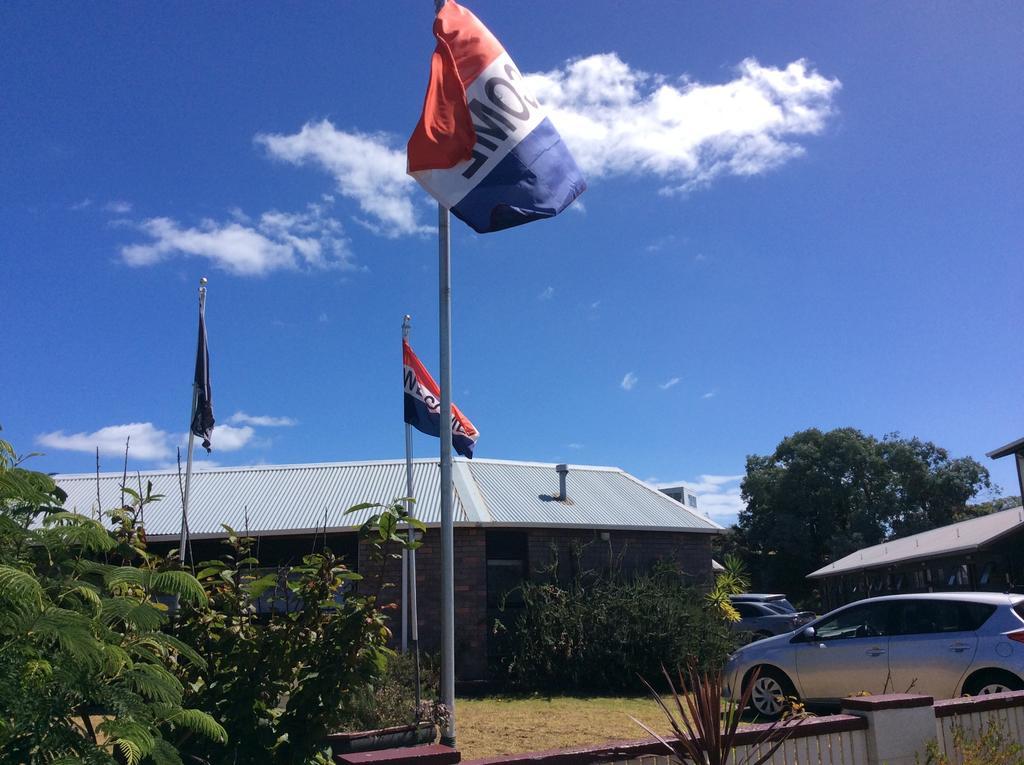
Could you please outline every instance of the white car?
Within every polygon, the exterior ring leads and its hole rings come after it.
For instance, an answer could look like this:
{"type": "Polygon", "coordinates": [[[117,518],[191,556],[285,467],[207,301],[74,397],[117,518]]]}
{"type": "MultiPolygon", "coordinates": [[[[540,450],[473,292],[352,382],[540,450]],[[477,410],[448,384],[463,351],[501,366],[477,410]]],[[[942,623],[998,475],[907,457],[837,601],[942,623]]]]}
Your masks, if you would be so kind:
{"type": "Polygon", "coordinates": [[[750,701],[759,716],[775,719],[783,711],[785,697],[794,697],[809,703],[834,703],[854,693],[921,693],[938,699],[1024,689],[1024,595],[952,592],[898,595],[865,599],[835,610],[790,633],[761,640],[735,651],[723,671],[727,697],[739,697],[755,669],[759,670],[750,701]]]}

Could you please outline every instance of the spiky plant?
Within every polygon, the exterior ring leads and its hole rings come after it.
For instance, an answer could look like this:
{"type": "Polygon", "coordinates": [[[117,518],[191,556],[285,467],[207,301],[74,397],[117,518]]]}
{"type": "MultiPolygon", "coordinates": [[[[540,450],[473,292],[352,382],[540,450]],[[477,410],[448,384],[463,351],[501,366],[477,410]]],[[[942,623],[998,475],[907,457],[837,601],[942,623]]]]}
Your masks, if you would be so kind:
{"type": "Polygon", "coordinates": [[[144,493],[128,492],[134,504],[116,512],[111,520],[125,533],[111,533],[99,521],[62,510],[66,496],[47,475],[24,469],[11,444],[0,440],[0,748],[2,763],[56,762],[113,763],[168,765],[181,762],[177,742],[196,735],[219,742],[227,740],[223,727],[206,713],[183,706],[182,666],[202,667],[204,660],[197,652],[161,630],[169,620],[163,598],[173,596],[199,607],[207,599],[196,578],[142,554],[140,532],[134,523],[122,522],[156,499],[149,486],[144,493]]]}
{"type": "Polygon", "coordinates": [[[756,741],[748,747],[742,758],[736,758],[737,738],[743,710],[747,707],[757,674],[756,670],[738,702],[724,702],[722,695],[722,677],[720,672],[702,672],[692,660],[688,665],[685,674],[680,670],[680,691],[676,686],[667,670],[663,666],[662,671],[671,692],[672,707],[665,703],[655,689],[644,679],[644,683],[665,714],[675,736],[668,740],[635,718],[631,719],[660,741],[681,762],[687,761],[700,765],[762,765],[770,760],[802,720],[798,719],[776,722],[760,732],[756,741]]]}

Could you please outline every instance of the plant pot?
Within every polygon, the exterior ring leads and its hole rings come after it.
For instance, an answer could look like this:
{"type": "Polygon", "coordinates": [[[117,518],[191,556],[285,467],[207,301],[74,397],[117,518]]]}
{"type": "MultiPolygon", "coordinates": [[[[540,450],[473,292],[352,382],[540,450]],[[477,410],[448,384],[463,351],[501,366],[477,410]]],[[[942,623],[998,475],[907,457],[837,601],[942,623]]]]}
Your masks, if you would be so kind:
{"type": "Polygon", "coordinates": [[[337,733],[329,734],[326,739],[334,754],[349,754],[358,752],[417,746],[432,743],[436,735],[435,725],[428,721],[415,724],[364,731],[337,733]]]}

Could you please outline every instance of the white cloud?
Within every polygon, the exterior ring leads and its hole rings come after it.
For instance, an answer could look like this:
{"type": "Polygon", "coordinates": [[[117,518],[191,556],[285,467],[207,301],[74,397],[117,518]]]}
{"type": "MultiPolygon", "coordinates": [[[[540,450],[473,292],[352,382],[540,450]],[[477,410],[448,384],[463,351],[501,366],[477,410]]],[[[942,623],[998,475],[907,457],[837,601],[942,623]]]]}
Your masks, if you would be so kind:
{"type": "MultiPolygon", "coordinates": [[[[186,447],[189,433],[172,433],[161,429],[149,422],[107,426],[90,433],[83,432],[68,434],[63,431],[56,431],[39,435],[36,440],[41,446],[58,450],[94,453],[98,446],[102,455],[123,456],[126,442],[129,438],[129,458],[143,461],[161,461],[169,466],[175,457],[175,446],[186,447]]],[[[217,424],[211,439],[214,451],[226,452],[238,450],[252,443],[256,431],[249,425],[278,426],[292,425],[296,422],[290,418],[250,417],[242,411],[229,418],[229,422],[242,422],[235,419],[240,415],[251,422],[238,428],[230,424],[217,424]]],[[[216,465],[210,461],[205,461],[206,465],[216,465]]]]}
{"type": "Polygon", "coordinates": [[[206,258],[223,270],[239,276],[260,276],[278,270],[292,270],[303,268],[351,270],[355,268],[341,224],[325,214],[324,206],[312,203],[301,213],[266,212],[251,224],[234,212],[234,220],[226,222],[204,221],[197,227],[184,227],[176,221],[164,217],[148,219],[137,226],[154,241],[124,246],[121,250],[122,259],[131,266],[151,265],[174,256],[190,256],[206,258]]]}
{"type": "Polygon", "coordinates": [[[744,507],[741,495],[740,483],[745,475],[725,475],[703,474],[694,481],[683,480],[676,482],[663,482],[654,484],[658,488],[664,488],[685,485],[698,496],[698,511],[707,515],[722,525],[731,525],[736,523],[739,513],[744,507]]]}
{"type": "Polygon", "coordinates": [[[89,198],[85,198],[71,205],[70,208],[73,211],[78,211],[86,209],[92,205],[92,200],[89,198]]]}
{"type": "MultiPolygon", "coordinates": [[[[225,452],[236,451],[248,445],[255,433],[254,429],[248,425],[237,427],[227,424],[216,424],[211,439],[212,448],[214,452],[225,452]]],[[[182,435],[183,443],[187,443],[188,433],[182,435]]]]}
{"type": "MultiPolygon", "coordinates": [[[[706,84],[634,70],[615,53],[603,53],[569,61],[560,70],[526,75],[536,94],[544,101],[567,144],[590,179],[623,175],[644,175],[658,178],[666,192],[686,190],[706,184],[720,175],[752,175],[765,172],[804,152],[795,139],[824,131],[840,82],[818,74],[804,59],[780,69],[747,58],[738,65],[734,78],[722,84],[706,84]]],[[[328,120],[309,121],[293,134],[260,133],[253,139],[273,157],[297,166],[314,165],[333,176],[338,194],[357,203],[364,217],[358,221],[376,233],[390,238],[431,233],[434,226],[422,224],[420,204],[425,198],[406,171],[405,149],[393,135],[342,130],[328,120]]],[[[579,201],[571,207],[582,214],[585,209],[579,201]]]]}
{"type": "Polygon", "coordinates": [[[638,377],[632,372],[627,372],[621,381],[620,385],[624,390],[629,391],[634,388],[638,381],[638,377]]]}
{"type": "Polygon", "coordinates": [[[145,460],[167,459],[173,452],[170,445],[170,434],[155,427],[151,422],[107,426],[91,433],[81,432],[67,435],[62,431],[56,431],[38,436],[36,442],[45,447],[60,450],[94,453],[97,447],[103,455],[123,455],[126,441],[130,435],[129,456],[136,459],[145,460]]]}
{"type": "Polygon", "coordinates": [[[752,58],[740,62],[734,78],[723,84],[703,84],[683,78],[676,80],[630,68],[616,53],[604,53],[570,61],[561,69],[526,76],[538,98],[551,110],[551,117],[585,173],[592,178],[621,175],[653,175],[665,183],[664,191],[681,191],[704,185],[720,175],[752,175],[766,172],[803,153],[795,138],[822,133],[833,110],[833,100],[840,87],[839,81],[819,75],[805,60],[794,61],[783,69],[762,65],[752,58]]]}
{"type": "Polygon", "coordinates": [[[555,293],[555,288],[552,286],[547,286],[541,292],[538,296],[538,300],[548,300],[552,299],[555,293]]]}
{"type": "Polygon", "coordinates": [[[584,448],[584,444],[576,442],[571,443],[567,444],[567,448],[574,450],[579,450],[584,448]]]}
{"type": "Polygon", "coordinates": [[[112,200],[104,205],[104,211],[116,214],[124,215],[132,211],[133,207],[132,203],[122,200],[112,200]]]}
{"type": "Polygon", "coordinates": [[[663,383],[659,384],[659,389],[666,390],[671,388],[679,383],[681,378],[677,377],[673,377],[663,383]]]}
{"type": "Polygon", "coordinates": [[[329,323],[329,318],[327,312],[321,312],[318,317],[318,323],[329,323]]]}
{"type": "Polygon", "coordinates": [[[676,235],[668,235],[666,236],[660,237],[649,244],[645,248],[647,252],[654,253],[659,252],[668,248],[675,246],[677,239],[676,235]]]}
{"type": "Polygon", "coordinates": [[[241,410],[230,416],[226,422],[236,425],[249,425],[261,427],[291,427],[298,424],[296,420],[290,417],[258,416],[249,415],[241,410]]]}
{"type": "Polygon", "coordinates": [[[707,400],[715,397],[718,392],[717,388],[703,394],[701,398],[707,400]]]}
{"type": "Polygon", "coordinates": [[[421,224],[412,199],[417,184],[406,173],[406,158],[404,148],[393,148],[391,138],[380,133],[372,134],[340,130],[327,120],[305,123],[299,132],[290,135],[260,134],[255,137],[256,142],[264,146],[273,157],[297,165],[314,163],[334,176],[339,194],[357,202],[360,209],[372,219],[359,221],[377,233],[390,237],[429,233],[434,228],[421,224]]]}

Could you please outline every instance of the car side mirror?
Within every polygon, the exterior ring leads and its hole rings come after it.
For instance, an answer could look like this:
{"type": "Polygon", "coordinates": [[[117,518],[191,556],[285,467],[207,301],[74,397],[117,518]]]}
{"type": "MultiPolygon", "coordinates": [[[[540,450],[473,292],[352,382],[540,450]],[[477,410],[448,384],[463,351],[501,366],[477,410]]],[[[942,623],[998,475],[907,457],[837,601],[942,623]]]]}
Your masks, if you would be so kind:
{"type": "Polygon", "coordinates": [[[816,635],[816,631],[814,627],[808,626],[802,630],[801,635],[802,638],[809,641],[814,639],[816,635]]]}

